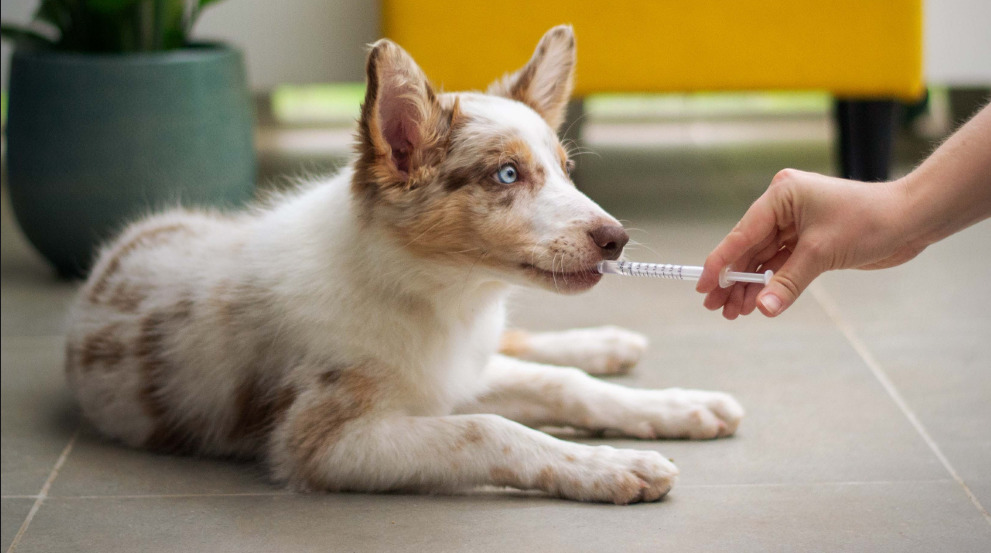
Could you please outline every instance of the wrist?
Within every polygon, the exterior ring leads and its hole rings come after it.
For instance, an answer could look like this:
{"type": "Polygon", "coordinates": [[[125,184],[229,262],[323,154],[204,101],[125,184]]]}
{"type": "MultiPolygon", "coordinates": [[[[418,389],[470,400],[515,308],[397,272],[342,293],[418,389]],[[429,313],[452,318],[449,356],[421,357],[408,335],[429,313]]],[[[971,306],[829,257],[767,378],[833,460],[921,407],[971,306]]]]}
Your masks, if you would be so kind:
{"type": "Polygon", "coordinates": [[[942,226],[936,205],[928,195],[916,172],[912,172],[905,176],[889,183],[892,189],[892,194],[895,199],[894,204],[888,212],[893,219],[891,227],[908,244],[920,251],[945,236],[941,235],[942,226]]]}

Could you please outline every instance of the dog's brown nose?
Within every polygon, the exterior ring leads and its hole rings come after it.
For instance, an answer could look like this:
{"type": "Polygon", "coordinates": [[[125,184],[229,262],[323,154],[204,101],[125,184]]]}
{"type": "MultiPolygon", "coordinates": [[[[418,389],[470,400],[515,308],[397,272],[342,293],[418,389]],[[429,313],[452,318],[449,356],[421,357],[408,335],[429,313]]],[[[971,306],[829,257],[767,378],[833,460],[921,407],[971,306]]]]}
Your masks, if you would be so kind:
{"type": "Polygon", "coordinates": [[[625,245],[626,245],[630,238],[621,225],[606,224],[592,230],[589,234],[595,244],[600,248],[604,260],[615,260],[619,258],[625,245]]]}

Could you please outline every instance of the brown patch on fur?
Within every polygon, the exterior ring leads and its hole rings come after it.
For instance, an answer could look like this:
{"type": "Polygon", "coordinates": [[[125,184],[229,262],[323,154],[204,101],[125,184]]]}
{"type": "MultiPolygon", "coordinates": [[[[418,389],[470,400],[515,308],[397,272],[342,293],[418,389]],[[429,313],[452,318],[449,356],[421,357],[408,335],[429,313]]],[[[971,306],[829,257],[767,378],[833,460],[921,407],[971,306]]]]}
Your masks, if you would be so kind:
{"type": "Polygon", "coordinates": [[[501,337],[499,347],[499,353],[513,357],[518,357],[527,354],[530,350],[530,334],[522,330],[511,329],[505,331],[501,337]]]}
{"type": "Polygon", "coordinates": [[[78,361],[80,369],[84,372],[89,372],[97,364],[101,365],[106,369],[112,369],[126,356],[126,346],[117,336],[121,329],[121,324],[111,324],[85,337],[79,352],[78,361]]]}
{"type": "Polygon", "coordinates": [[[123,260],[134,251],[142,247],[147,247],[161,243],[167,237],[178,232],[190,232],[189,227],[183,224],[176,223],[147,229],[139,233],[127,242],[119,246],[112,253],[101,274],[91,276],[92,284],[87,295],[88,300],[95,303],[100,302],[100,297],[106,290],[112,277],[118,271],[123,260]]]}
{"type": "Polygon", "coordinates": [[[519,485],[520,480],[518,475],[511,469],[504,467],[495,467],[490,470],[490,475],[493,485],[502,486],[515,486],[519,485]]]}
{"type": "Polygon", "coordinates": [[[477,423],[473,421],[468,421],[462,435],[452,446],[452,451],[459,451],[465,448],[467,445],[480,443],[484,439],[484,435],[481,429],[477,423]]]}
{"type": "Polygon", "coordinates": [[[141,304],[147,298],[147,290],[146,290],[131,282],[127,281],[122,281],[116,286],[107,300],[107,304],[124,313],[136,313],[141,304]]]}
{"type": "Polygon", "coordinates": [[[167,342],[171,334],[188,320],[191,315],[193,304],[192,300],[181,300],[170,310],[151,313],[142,320],[135,353],[139,361],[141,374],[143,382],[137,398],[148,417],[152,419],[155,428],[144,444],[147,449],[170,453],[190,452],[194,449],[195,433],[178,422],[161,396],[161,392],[171,375],[172,363],[169,357],[167,342]]]}
{"type": "Polygon", "coordinates": [[[557,493],[556,478],[556,474],[553,469],[554,468],[548,466],[544,468],[539,472],[535,481],[535,488],[551,493],[557,493]]]}
{"type": "Polygon", "coordinates": [[[565,456],[565,460],[568,462],[574,462],[576,461],[576,457],[574,455],[568,454],[566,455],[565,456]]]}
{"type": "MultiPolygon", "coordinates": [[[[269,300],[264,289],[251,283],[224,280],[217,284],[212,290],[206,304],[215,315],[217,319],[217,323],[229,329],[236,338],[239,330],[249,326],[253,330],[258,330],[255,326],[259,313],[265,312],[265,306],[269,300]]],[[[255,344],[259,355],[264,355],[263,346],[268,344],[255,344]]]]}
{"type": "Polygon", "coordinates": [[[234,425],[229,434],[229,439],[233,441],[244,440],[257,441],[266,436],[281,420],[296,398],[296,392],[294,388],[286,386],[273,390],[267,387],[255,377],[249,377],[242,382],[235,395],[234,404],[237,415],[234,425]]]}
{"type": "Polygon", "coordinates": [[[318,398],[295,414],[290,424],[287,446],[292,457],[297,460],[303,480],[316,488],[325,487],[320,471],[320,462],[322,455],[340,439],[349,423],[369,413],[374,407],[379,385],[373,378],[361,373],[361,366],[340,373],[333,387],[322,390],[318,398]]]}
{"type": "Polygon", "coordinates": [[[469,443],[480,443],[483,439],[483,434],[478,424],[472,421],[468,421],[463,437],[463,439],[469,443]]]}
{"type": "Polygon", "coordinates": [[[568,156],[567,152],[559,142],[556,146],[556,151],[559,161],[561,164],[563,169],[567,169],[566,165],[568,160],[568,156]]]}
{"type": "Polygon", "coordinates": [[[568,153],[560,142],[556,144],[557,155],[563,171],[569,178],[574,167],[574,162],[569,158],[568,153]]]}
{"type": "Polygon", "coordinates": [[[336,384],[340,379],[343,373],[339,370],[333,369],[323,373],[318,376],[319,382],[325,386],[336,384]]]}

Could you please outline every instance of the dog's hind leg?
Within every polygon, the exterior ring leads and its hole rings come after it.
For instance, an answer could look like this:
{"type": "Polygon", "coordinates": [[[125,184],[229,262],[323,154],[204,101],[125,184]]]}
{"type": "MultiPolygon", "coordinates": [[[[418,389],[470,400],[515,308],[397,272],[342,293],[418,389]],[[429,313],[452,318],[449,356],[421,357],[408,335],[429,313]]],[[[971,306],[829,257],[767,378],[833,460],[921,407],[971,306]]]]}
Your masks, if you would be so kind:
{"type": "Polygon", "coordinates": [[[671,438],[706,439],[733,435],[744,414],[742,407],[732,397],[725,393],[673,388],[660,390],[633,389],[596,379],[575,368],[547,366],[496,355],[485,370],[485,380],[489,390],[472,404],[459,407],[458,412],[495,413],[532,427],[551,426],[567,426],[595,431],[612,431],[643,439],[671,438]]]}
{"type": "Polygon", "coordinates": [[[553,332],[531,333],[520,330],[509,330],[504,333],[500,345],[500,353],[523,360],[546,364],[579,368],[592,375],[617,375],[627,373],[640,359],[647,346],[647,339],[641,334],[613,326],[606,326],[553,332]]]}
{"type": "Polygon", "coordinates": [[[669,491],[678,472],[676,467],[657,452],[597,447],[563,441],[499,416],[484,414],[440,416],[408,416],[397,410],[382,409],[380,400],[388,398],[377,394],[375,385],[363,378],[343,375],[325,378],[325,386],[303,390],[271,435],[269,460],[276,476],[301,489],[340,491],[408,491],[437,492],[461,490],[483,485],[508,486],[521,489],[534,489],[574,500],[626,503],[657,500],[669,491]]]}

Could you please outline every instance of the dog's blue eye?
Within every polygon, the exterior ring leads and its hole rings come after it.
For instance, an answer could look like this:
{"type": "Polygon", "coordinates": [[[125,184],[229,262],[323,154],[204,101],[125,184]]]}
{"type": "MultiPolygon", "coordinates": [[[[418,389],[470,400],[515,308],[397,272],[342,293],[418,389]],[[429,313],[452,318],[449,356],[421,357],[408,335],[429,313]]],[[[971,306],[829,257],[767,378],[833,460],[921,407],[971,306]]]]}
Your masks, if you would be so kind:
{"type": "Polygon", "coordinates": [[[511,184],[516,182],[518,178],[518,172],[516,168],[513,164],[506,164],[500,167],[496,175],[500,183],[507,184],[511,184]]]}

